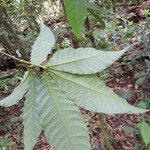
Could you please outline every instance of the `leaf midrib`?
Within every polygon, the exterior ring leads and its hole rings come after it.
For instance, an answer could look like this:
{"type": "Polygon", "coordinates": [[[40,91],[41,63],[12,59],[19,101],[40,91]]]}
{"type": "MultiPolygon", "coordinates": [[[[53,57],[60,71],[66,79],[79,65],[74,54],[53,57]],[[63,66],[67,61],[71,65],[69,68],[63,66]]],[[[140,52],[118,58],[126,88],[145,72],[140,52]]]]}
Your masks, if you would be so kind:
{"type": "MultiPolygon", "coordinates": [[[[69,81],[77,85],[85,88],[98,94],[100,94],[106,97],[108,97],[108,96],[102,93],[101,92],[94,89],[93,89],[81,84],[79,84],[76,82],[74,82],[74,81],[64,77],[63,78],[60,74],[59,76],[59,72],[57,75],[56,71],[50,71],[52,72],[57,76],[61,78],[69,81]]],[[[126,101],[122,101],[125,103],[126,103],[126,101]]],[[[119,98],[120,98],[120,97],[119,96],[119,98]]],[[[118,101],[119,101],[119,100],[118,99],[118,101]]]]}
{"type": "MultiPolygon", "coordinates": [[[[38,115],[36,113],[36,94],[35,96],[36,91],[35,80],[36,76],[34,76],[31,72],[29,76],[30,80],[29,81],[30,85],[29,89],[30,91],[28,92],[31,92],[31,96],[28,96],[28,101],[26,102],[31,104],[31,106],[30,110],[31,108],[30,115],[31,118],[27,117],[26,120],[28,120],[30,123],[30,127],[29,127],[31,131],[34,127],[34,123],[32,121],[36,119],[37,122],[35,123],[39,122],[38,123],[40,127],[40,123],[37,119],[36,117],[35,119],[35,115],[37,118],[38,115]]],[[[33,147],[35,146],[30,143],[28,146],[28,149],[30,147],[31,149],[31,145],[33,147]]],[[[32,137],[34,136],[35,137],[33,134],[32,137]]]]}
{"type": "MultiPolygon", "coordinates": [[[[97,51],[98,52],[95,52],[100,54],[96,54],[93,56],[88,57],[74,60],[72,61],[68,61],[56,64],[52,65],[54,64],[51,65],[50,63],[50,67],[53,67],[62,65],[70,63],[78,62],[86,60],[91,59],[95,57],[97,57],[102,54],[103,53],[101,53],[97,51]]],[[[54,57],[54,56],[53,55],[53,57],[54,57]]]]}
{"type": "Polygon", "coordinates": [[[32,78],[31,76],[32,83],[31,81],[32,94],[32,109],[33,109],[32,113],[32,117],[34,117],[33,111],[35,113],[36,113],[35,108],[36,110],[36,96],[35,95],[36,91],[35,86],[36,88],[35,83],[35,79],[36,77],[32,75],[31,74],[32,78]]]}
{"type": "Polygon", "coordinates": [[[72,145],[71,147],[74,149],[72,150],[76,150],[73,146],[74,145],[67,131],[68,131],[66,126],[67,126],[65,123],[64,119],[63,121],[63,117],[62,113],[64,113],[59,110],[59,106],[58,106],[56,101],[58,100],[55,100],[55,98],[52,93],[53,93],[51,89],[51,87],[50,83],[48,79],[48,77],[46,77],[47,84],[50,92],[53,99],[54,104],[56,107],[60,116],[62,121],[64,125],[63,127],[65,128],[66,132],[67,135],[70,142],[71,144],[72,142],[71,146],[72,145]]]}
{"type": "MultiPolygon", "coordinates": [[[[36,113],[36,94],[35,96],[36,91],[36,87],[35,80],[36,76],[34,76],[34,75],[30,73],[31,78],[30,76],[31,82],[31,89],[33,89],[29,91],[31,91],[31,102],[32,106],[31,117],[34,118],[34,119],[31,120],[34,120],[36,118],[34,116],[35,114],[37,118],[38,115],[36,113]]],[[[40,123],[39,121],[38,123],[40,123]]],[[[38,121],[38,120],[37,119],[37,121],[38,121]]],[[[33,124],[32,123],[32,125],[33,125],[33,124]]]]}

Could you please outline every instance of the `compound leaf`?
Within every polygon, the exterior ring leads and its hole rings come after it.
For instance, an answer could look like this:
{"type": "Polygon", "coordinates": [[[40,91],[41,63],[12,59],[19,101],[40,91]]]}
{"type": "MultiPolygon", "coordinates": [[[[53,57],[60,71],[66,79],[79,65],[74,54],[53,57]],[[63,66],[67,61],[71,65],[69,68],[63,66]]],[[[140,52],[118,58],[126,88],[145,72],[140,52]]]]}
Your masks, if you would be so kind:
{"type": "Polygon", "coordinates": [[[9,96],[5,98],[0,101],[0,106],[9,107],[14,105],[18,103],[19,101],[20,100],[21,100],[26,92],[27,92],[29,80],[28,79],[28,72],[26,72],[23,77],[22,81],[21,82],[14,90],[9,96]]]}
{"type": "Polygon", "coordinates": [[[29,88],[28,92],[25,97],[26,97],[25,103],[24,106],[23,120],[24,124],[24,140],[25,150],[33,150],[34,146],[36,143],[40,134],[42,131],[42,126],[41,128],[40,120],[38,116],[36,100],[37,91],[36,90],[40,83],[39,82],[38,83],[39,79],[34,73],[30,72],[29,75],[29,88]]]}
{"type": "Polygon", "coordinates": [[[126,49],[119,51],[111,52],[113,51],[105,52],[91,48],[81,48],[75,49],[71,48],[67,48],[60,51],[57,51],[53,56],[48,63],[52,69],[77,74],[93,74],[97,72],[99,72],[105,69],[109,66],[121,56],[126,50],[126,49]]]}
{"type": "Polygon", "coordinates": [[[42,62],[46,60],[48,54],[52,52],[52,47],[54,46],[55,42],[55,38],[52,32],[46,25],[42,24],[41,23],[41,28],[39,29],[41,29],[39,34],[32,47],[31,56],[31,61],[32,63],[40,65],[42,62]]]}
{"type": "Polygon", "coordinates": [[[84,25],[84,23],[87,13],[87,1],[85,0],[64,0],[65,10],[70,26],[71,26],[74,33],[77,37],[79,37],[81,32],[84,25]]]}
{"type": "Polygon", "coordinates": [[[113,90],[108,87],[95,75],[90,75],[86,76],[80,75],[75,75],[61,72],[53,71],[55,80],[56,80],[57,84],[62,91],[63,92],[65,93],[67,97],[79,106],[85,109],[95,112],[103,113],[108,114],[127,113],[129,114],[136,113],[142,113],[146,111],[146,110],[138,108],[135,107],[130,105],[123,99],[113,92],[113,90]]]}
{"type": "Polygon", "coordinates": [[[37,101],[39,114],[42,126],[44,130],[45,134],[48,139],[49,142],[52,146],[54,150],[90,150],[90,146],[89,141],[87,129],[83,121],[83,119],[77,106],[74,105],[73,102],[69,101],[65,96],[59,89],[56,85],[56,83],[51,78],[46,76],[43,80],[44,84],[40,86],[42,87],[38,87],[38,92],[37,101]]]}

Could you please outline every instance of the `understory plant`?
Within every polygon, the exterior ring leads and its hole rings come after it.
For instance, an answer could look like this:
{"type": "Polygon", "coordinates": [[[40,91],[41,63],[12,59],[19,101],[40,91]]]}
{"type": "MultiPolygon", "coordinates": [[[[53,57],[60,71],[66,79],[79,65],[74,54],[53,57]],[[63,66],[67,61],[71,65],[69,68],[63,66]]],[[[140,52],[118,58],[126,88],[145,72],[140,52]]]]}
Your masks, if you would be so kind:
{"type": "Polygon", "coordinates": [[[128,48],[118,51],[109,51],[105,52],[91,48],[81,48],[75,49],[71,48],[67,48],[58,51],[53,54],[52,49],[55,43],[55,38],[50,29],[43,24],[41,24],[40,32],[32,47],[30,62],[25,61],[9,55],[1,51],[0,52],[11,57],[24,64],[27,69],[19,86],[15,88],[13,92],[7,97],[0,101],[0,106],[9,107],[18,103],[25,95],[25,100],[23,112],[24,138],[25,150],[32,150],[43,130],[48,140],[54,150],[91,150],[90,145],[88,131],[81,114],[79,107],[94,112],[102,113],[111,115],[125,113],[130,114],[134,113],[137,114],[146,112],[146,110],[139,108],[137,108],[127,103],[126,99],[123,99],[113,92],[113,90],[105,85],[96,74],[96,73],[105,69],[120,57],[128,48]],[[48,54],[51,54],[51,58],[47,60],[48,54]]]}

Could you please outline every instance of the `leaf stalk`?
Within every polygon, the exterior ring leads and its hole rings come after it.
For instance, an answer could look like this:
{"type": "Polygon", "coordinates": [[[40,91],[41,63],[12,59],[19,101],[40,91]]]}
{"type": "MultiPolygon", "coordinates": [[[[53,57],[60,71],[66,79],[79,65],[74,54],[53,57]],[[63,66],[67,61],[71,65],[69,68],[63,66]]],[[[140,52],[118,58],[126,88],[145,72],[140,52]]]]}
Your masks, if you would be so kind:
{"type": "Polygon", "coordinates": [[[28,65],[30,65],[30,67],[35,66],[36,66],[45,70],[47,67],[36,64],[34,64],[30,62],[26,61],[22,59],[20,59],[16,57],[2,51],[0,51],[0,53],[9,57],[15,60],[20,62],[21,63],[28,65]]]}

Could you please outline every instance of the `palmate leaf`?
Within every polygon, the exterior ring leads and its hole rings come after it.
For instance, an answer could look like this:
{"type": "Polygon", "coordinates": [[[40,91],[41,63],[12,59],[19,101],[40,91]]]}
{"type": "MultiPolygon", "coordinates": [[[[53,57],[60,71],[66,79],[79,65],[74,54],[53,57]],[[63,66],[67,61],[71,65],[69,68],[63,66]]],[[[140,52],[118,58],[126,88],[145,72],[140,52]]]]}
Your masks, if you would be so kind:
{"type": "Polygon", "coordinates": [[[87,0],[64,0],[65,10],[69,23],[72,28],[74,34],[78,37],[79,37],[81,32],[84,25],[84,23],[87,13],[87,0]]]}
{"type": "Polygon", "coordinates": [[[26,98],[24,106],[23,116],[24,132],[24,140],[25,150],[33,150],[34,146],[35,145],[42,130],[41,123],[40,125],[40,120],[37,111],[37,107],[36,98],[37,92],[36,90],[40,83],[39,84],[39,79],[34,73],[30,72],[29,75],[29,88],[28,92],[25,97],[26,98]]]}
{"type": "Polygon", "coordinates": [[[57,84],[62,91],[63,92],[67,95],[67,97],[79,106],[87,110],[89,110],[95,112],[103,113],[108,114],[127,113],[129,114],[134,113],[142,113],[147,111],[130,105],[125,100],[121,98],[116,94],[108,87],[95,75],[90,75],[86,76],[80,75],[74,75],[72,74],[55,71],[53,71],[54,75],[52,76],[54,77],[57,84]]]}
{"type": "Polygon", "coordinates": [[[120,51],[112,52],[113,51],[105,52],[91,48],[80,48],[76,49],[70,48],[66,48],[61,51],[57,51],[53,56],[48,63],[52,69],[71,73],[84,74],[93,74],[101,71],[105,69],[109,66],[121,56],[128,48],[120,51]]]}
{"type": "Polygon", "coordinates": [[[43,80],[44,80],[40,87],[37,87],[37,100],[38,110],[42,126],[45,134],[48,139],[49,142],[52,146],[54,150],[90,150],[90,146],[89,142],[87,129],[84,123],[81,115],[80,112],[77,107],[62,94],[58,87],[57,87],[55,82],[51,78],[46,76],[43,80]]]}
{"type": "Polygon", "coordinates": [[[14,90],[9,96],[1,100],[0,101],[0,106],[9,107],[14,105],[18,103],[19,101],[20,100],[21,100],[26,92],[27,92],[29,80],[28,79],[28,72],[25,72],[25,73],[21,82],[14,90]]]}
{"type": "Polygon", "coordinates": [[[55,42],[55,38],[52,32],[48,27],[43,24],[41,24],[40,32],[32,47],[31,56],[31,61],[32,63],[40,65],[42,62],[46,60],[48,53],[49,55],[52,51],[52,47],[54,46],[55,42]]]}

